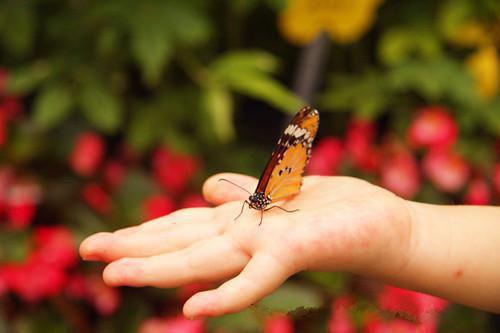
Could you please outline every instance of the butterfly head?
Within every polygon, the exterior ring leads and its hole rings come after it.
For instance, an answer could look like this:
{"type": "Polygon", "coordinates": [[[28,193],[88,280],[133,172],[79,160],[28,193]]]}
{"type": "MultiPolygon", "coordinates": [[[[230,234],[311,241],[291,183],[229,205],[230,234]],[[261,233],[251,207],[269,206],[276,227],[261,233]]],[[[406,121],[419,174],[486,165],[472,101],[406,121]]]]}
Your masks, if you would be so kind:
{"type": "Polygon", "coordinates": [[[250,196],[248,200],[249,200],[249,206],[254,209],[260,210],[264,210],[271,202],[270,198],[265,196],[263,192],[256,192],[250,196]]]}

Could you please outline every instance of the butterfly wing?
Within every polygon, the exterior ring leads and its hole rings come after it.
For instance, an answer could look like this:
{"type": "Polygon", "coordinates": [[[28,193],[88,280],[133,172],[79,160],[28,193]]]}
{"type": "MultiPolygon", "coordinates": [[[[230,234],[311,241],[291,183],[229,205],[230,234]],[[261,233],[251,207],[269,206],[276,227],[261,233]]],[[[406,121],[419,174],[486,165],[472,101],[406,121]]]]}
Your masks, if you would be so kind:
{"type": "Polygon", "coordinates": [[[319,115],[318,111],[309,107],[304,107],[296,114],[279,139],[268,163],[261,176],[257,187],[256,192],[261,192],[273,202],[280,200],[297,193],[300,189],[305,168],[310,158],[311,147],[319,126],[319,115]]]}

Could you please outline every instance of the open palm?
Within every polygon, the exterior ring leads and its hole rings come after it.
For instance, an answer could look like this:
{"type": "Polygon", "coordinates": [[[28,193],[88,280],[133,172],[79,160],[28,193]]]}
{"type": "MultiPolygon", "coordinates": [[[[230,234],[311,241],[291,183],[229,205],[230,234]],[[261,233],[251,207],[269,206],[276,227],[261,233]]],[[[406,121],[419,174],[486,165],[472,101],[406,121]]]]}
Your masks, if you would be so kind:
{"type": "Polygon", "coordinates": [[[395,249],[408,249],[411,230],[409,215],[404,201],[387,191],[362,180],[346,177],[305,177],[302,191],[290,200],[277,203],[284,208],[299,211],[290,213],[275,209],[264,213],[263,223],[259,227],[260,211],[246,209],[237,221],[233,221],[240,211],[242,203],[249,195],[227,182],[217,182],[222,177],[251,190],[255,188],[257,180],[247,176],[232,174],[221,174],[212,177],[206,181],[203,190],[206,199],[217,206],[213,208],[195,208],[185,209],[135,227],[119,230],[113,233],[101,233],[91,236],[82,243],[80,251],[84,259],[110,262],[103,274],[105,280],[109,285],[148,286],[171,288],[195,282],[228,280],[216,289],[197,293],[185,303],[184,314],[189,317],[214,316],[241,310],[272,292],[290,276],[302,270],[346,271],[377,275],[377,271],[385,269],[383,262],[390,261],[390,268],[405,265],[407,255],[395,249]],[[395,258],[391,253],[401,253],[395,258]]]}

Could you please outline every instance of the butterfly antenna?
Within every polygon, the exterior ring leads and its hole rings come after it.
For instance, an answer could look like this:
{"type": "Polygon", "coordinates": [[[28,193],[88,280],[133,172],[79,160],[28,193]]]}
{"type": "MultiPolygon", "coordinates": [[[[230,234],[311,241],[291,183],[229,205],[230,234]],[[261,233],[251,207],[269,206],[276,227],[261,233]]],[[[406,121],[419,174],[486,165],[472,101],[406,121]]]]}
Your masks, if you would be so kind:
{"type": "Polygon", "coordinates": [[[243,190],[249,194],[251,195],[251,192],[250,192],[241,186],[230,181],[226,179],[222,178],[217,181],[221,182],[219,181],[224,181],[229,183],[243,190]]]}

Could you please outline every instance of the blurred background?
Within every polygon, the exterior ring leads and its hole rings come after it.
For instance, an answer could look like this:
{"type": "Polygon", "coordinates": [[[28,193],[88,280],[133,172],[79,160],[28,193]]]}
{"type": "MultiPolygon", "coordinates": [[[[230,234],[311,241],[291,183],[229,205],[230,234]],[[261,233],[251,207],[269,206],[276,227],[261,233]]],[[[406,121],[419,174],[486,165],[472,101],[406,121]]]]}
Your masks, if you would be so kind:
{"type": "Polygon", "coordinates": [[[466,1],[405,0],[235,0],[231,1],[35,0],[2,0],[0,10],[0,332],[142,332],[274,332],[492,332],[500,330],[492,315],[427,295],[399,289],[343,273],[300,273],[289,280],[283,287],[253,307],[238,314],[191,322],[181,316],[182,303],[192,294],[214,285],[196,284],[173,290],[146,288],[108,288],[101,280],[102,265],[79,261],[76,247],[86,235],[136,224],[181,208],[207,205],[199,193],[203,179],[216,172],[231,171],[259,176],[285,123],[303,104],[311,104],[321,111],[321,124],[308,174],[347,175],[365,178],[409,199],[435,203],[460,204],[498,204],[500,197],[500,107],[499,88],[500,4],[494,0],[466,1]]]}

